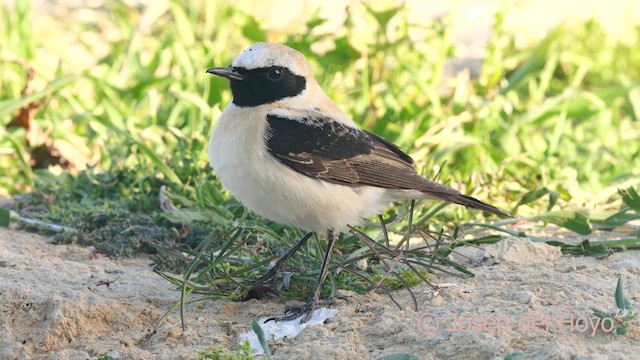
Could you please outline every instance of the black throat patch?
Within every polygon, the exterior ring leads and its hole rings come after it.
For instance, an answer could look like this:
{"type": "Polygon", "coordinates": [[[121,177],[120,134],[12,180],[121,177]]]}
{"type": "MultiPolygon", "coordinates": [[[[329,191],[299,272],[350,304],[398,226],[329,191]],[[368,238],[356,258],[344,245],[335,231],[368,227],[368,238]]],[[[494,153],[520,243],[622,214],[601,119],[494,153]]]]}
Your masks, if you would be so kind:
{"type": "Polygon", "coordinates": [[[298,95],[304,91],[306,87],[306,81],[304,77],[294,74],[286,68],[282,67],[267,67],[248,70],[243,68],[234,68],[237,72],[247,77],[247,79],[241,80],[231,80],[230,83],[233,96],[233,102],[236,106],[243,107],[248,107],[257,106],[274,102],[289,97],[293,97],[298,95]],[[274,72],[278,72],[279,76],[277,79],[273,79],[274,72]]]}

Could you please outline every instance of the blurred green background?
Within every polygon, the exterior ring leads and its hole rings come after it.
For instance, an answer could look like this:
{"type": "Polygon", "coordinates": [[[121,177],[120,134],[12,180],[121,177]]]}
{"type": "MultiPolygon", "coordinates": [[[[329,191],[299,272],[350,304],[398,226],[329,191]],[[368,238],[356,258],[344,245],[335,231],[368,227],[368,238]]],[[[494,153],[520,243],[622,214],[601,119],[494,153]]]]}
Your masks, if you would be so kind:
{"type": "MultiPolygon", "coordinates": [[[[640,28],[628,11],[613,14],[617,32],[605,31],[598,19],[546,25],[530,36],[507,23],[519,23],[508,15],[517,12],[530,23],[535,23],[535,14],[522,13],[522,8],[490,2],[457,2],[453,8],[443,10],[434,2],[409,2],[404,6],[391,1],[369,2],[201,1],[95,1],[80,4],[70,1],[4,1],[1,6],[0,51],[0,196],[34,192],[53,209],[97,198],[101,208],[125,207],[128,211],[157,212],[159,187],[165,184],[179,206],[205,210],[190,215],[225,222],[244,214],[220,187],[208,165],[206,146],[213,124],[231,98],[226,81],[204,74],[208,67],[228,65],[246,46],[259,41],[282,42],[306,54],[320,83],[332,99],[360,125],[399,144],[415,158],[418,168],[425,174],[510,211],[517,207],[516,215],[536,215],[550,210],[605,211],[621,207],[617,189],[637,186],[640,179],[640,28]],[[484,29],[472,22],[481,16],[484,29]]],[[[464,218],[480,214],[449,206],[449,217],[464,218]]],[[[56,219],[62,223],[74,223],[73,215],[56,219]]],[[[633,2],[622,2],[611,8],[623,10],[633,2]]],[[[549,20],[542,10],[538,19],[549,20]]]]}

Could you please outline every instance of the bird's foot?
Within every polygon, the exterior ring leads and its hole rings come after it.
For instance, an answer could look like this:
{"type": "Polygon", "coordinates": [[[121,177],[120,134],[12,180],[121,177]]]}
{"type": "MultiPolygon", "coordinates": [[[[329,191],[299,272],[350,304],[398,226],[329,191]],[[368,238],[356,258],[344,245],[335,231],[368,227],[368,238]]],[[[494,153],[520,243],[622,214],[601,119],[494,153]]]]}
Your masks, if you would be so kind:
{"type": "Polygon", "coordinates": [[[313,233],[309,232],[302,237],[290,250],[279,259],[274,266],[270,269],[260,278],[256,282],[259,284],[263,284],[269,282],[273,283],[278,276],[280,272],[286,268],[287,262],[304,244],[306,244],[309,239],[313,233]]]}
{"type": "Polygon", "coordinates": [[[306,323],[311,317],[315,309],[319,306],[326,306],[335,305],[337,302],[337,300],[342,300],[348,302],[347,298],[343,296],[333,296],[328,298],[320,299],[315,299],[311,298],[302,306],[287,306],[285,310],[285,315],[280,317],[272,317],[266,320],[266,322],[272,321],[276,322],[285,321],[289,321],[294,320],[302,316],[300,323],[306,323]]]}
{"type": "Polygon", "coordinates": [[[319,304],[319,300],[312,301],[312,298],[302,306],[288,306],[285,310],[285,315],[278,317],[272,317],[266,320],[266,322],[272,321],[276,322],[287,321],[291,321],[300,318],[300,323],[304,323],[308,321],[313,313],[315,309],[319,304]]]}

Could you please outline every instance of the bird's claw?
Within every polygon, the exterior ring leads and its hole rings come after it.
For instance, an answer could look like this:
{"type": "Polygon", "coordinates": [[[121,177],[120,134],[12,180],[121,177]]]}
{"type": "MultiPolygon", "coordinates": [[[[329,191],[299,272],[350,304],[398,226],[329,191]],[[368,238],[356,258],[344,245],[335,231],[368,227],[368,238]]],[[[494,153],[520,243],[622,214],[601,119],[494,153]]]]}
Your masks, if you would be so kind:
{"type": "Polygon", "coordinates": [[[273,322],[290,321],[295,320],[301,317],[300,323],[306,323],[310,319],[313,312],[317,306],[317,302],[313,303],[307,302],[304,306],[300,307],[292,307],[285,309],[285,316],[275,317],[271,317],[264,322],[275,321],[273,322]]]}
{"type": "Polygon", "coordinates": [[[272,317],[266,320],[266,322],[272,321],[276,322],[285,321],[289,321],[297,319],[304,315],[304,316],[300,321],[300,323],[306,323],[311,317],[315,309],[319,306],[326,306],[335,305],[339,299],[348,302],[347,297],[341,296],[333,296],[326,298],[321,299],[317,299],[314,301],[309,301],[302,306],[287,306],[285,310],[285,315],[280,317],[272,317]]]}

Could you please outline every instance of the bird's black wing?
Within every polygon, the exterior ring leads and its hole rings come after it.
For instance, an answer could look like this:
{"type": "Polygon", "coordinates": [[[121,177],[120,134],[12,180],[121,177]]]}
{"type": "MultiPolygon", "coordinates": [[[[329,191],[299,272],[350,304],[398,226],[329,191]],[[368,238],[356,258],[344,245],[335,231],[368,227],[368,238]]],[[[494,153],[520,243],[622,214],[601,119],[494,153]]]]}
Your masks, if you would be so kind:
{"type": "Polygon", "coordinates": [[[283,164],[304,175],[333,183],[355,187],[366,185],[390,189],[418,190],[430,197],[484,210],[503,216],[509,216],[496,208],[439,183],[423,178],[413,169],[413,159],[396,146],[377,135],[316,114],[311,114],[307,117],[288,118],[276,115],[267,115],[268,125],[265,140],[269,153],[283,164]]]}
{"type": "Polygon", "coordinates": [[[413,160],[399,148],[376,135],[323,117],[313,117],[293,119],[271,115],[267,117],[268,127],[266,141],[269,153],[282,163],[303,175],[349,186],[369,185],[386,188],[405,189],[417,189],[424,179],[416,173],[413,167],[413,160]]]}

